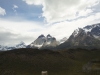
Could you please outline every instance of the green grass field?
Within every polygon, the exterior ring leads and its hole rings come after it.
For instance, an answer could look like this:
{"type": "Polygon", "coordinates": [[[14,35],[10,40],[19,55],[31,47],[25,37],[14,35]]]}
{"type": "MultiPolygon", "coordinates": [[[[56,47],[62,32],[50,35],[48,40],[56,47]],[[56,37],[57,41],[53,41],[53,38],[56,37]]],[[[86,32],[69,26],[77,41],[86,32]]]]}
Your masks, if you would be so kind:
{"type": "Polygon", "coordinates": [[[100,75],[100,69],[99,71],[100,65],[100,50],[90,50],[78,49],[62,50],[57,51],[45,50],[29,49],[20,49],[16,50],[8,51],[4,52],[0,52],[0,75],[41,75],[41,71],[48,71],[48,75],[100,75]],[[87,65],[92,69],[88,71],[86,67],[85,72],[83,69],[85,64],[86,66],[89,62],[91,64],[87,65]]]}

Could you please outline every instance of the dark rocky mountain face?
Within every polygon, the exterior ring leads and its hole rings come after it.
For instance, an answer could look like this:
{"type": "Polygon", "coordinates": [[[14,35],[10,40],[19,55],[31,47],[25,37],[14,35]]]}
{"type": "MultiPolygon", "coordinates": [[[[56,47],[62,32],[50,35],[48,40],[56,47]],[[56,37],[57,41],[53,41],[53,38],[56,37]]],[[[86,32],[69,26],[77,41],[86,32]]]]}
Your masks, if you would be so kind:
{"type": "Polygon", "coordinates": [[[83,28],[78,28],[80,29],[75,30],[66,42],[62,44],[57,47],[58,49],[61,48],[59,49],[66,48],[90,48],[88,49],[93,48],[99,48],[100,46],[100,24],[93,24],[95,25],[90,25],[83,28]]]}
{"type": "Polygon", "coordinates": [[[53,37],[49,34],[48,33],[47,38],[51,38],[53,37]]]}

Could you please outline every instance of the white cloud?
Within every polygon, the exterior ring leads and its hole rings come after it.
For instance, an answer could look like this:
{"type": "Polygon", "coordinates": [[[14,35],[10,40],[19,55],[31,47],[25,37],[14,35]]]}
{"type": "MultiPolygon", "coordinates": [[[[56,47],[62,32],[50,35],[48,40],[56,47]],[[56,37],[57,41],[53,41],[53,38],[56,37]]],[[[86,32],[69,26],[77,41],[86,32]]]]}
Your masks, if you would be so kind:
{"type": "Polygon", "coordinates": [[[6,13],[5,9],[4,9],[0,7],[0,15],[4,15],[2,16],[6,15],[6,13]]]}
{"type": "Polygon", "coordinates": [[[69,20],[75,19],[79,17],[91,15],[90,14],[93,12],[92,7],[96,6],[99,2],[100,0],[91,0],[93,1],[89,0],[58,0],[60,1],[56,0],[22,0],[27,2],[25,3],[32,4],[36,4],[37,5],[42,4],[43,6],[43,10],[42,8],[43,12],[42,16],[46,18],[44,19],[49,23],[59,22],[69,20]]]}
{"type": "Polygon", "coordinates": [[[44,2],[43,7],[44,5],[43,10],[43,15],[46,19],[48,23],[58,22],[62,21],[75,19],[82,16],[87,16],[87,15],[92,13],[91,7],[95,6],[96,5],[98,0],[91,0],[93,1],[89,0],[59,0],[61,1],[55,0],[44,0],[44,2]],[[79,13],[79,15],[75,15],[78,13],[79,13]]]}
{"type": "Polygon", "coordinates": [[[17,14],[16,8],[17,10],[18,6],[17,5],[13,5],[13,8],[12,8],[15,13],[17,14]]]}
{"type": "Polygon", "coordinates": [[[18,8],[18,6],[17,5],[13,5],[13,8],[18,8]]]}
{"type": "Polygon", "coordinates": [[[85,10],[87,11],[82,10],[84,11],[79,11],[81,12],[77,15],[80,16],[86,16],[90,15],[90,13],[94,12],[90,9],[85,10]]]}
{"type": "Polygon", "coordinates": [[[32,5],[30,4],[38,5],[42,4],[42,1],[44,0],[22,0],[25,1],[27,4],[32,5]]]}
{"type": "Polygon", "coordinates": [[[0,42],[0,44],[8,45],[12,45],[21,42],[19,41],[23,41],[27,44],[29,44],[35,40],[41,33],[40,33],[42,29],[43,31],[42,25],[41,27],[39,23],[26,21],[16,22],[12,20],[11,22],[11,20],[9,21],[10,20],[0,19],[0,34],[2,34],[2,36],[0,36],[0,40],[3,42],[0,42]]]}

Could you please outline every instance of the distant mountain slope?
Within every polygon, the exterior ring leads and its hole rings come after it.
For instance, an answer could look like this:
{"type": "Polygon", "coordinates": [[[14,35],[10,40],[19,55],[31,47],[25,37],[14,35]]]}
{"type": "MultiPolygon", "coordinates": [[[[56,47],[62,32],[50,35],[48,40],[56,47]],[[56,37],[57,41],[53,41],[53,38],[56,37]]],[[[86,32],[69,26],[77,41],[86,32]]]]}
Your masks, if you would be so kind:
{"type": "Polygon", "coordinates": [[[26,48],[26,46],[24,42],[20,42],[20,43],[14,46],[4,46],[0,45],[0,51],[4,51],[16,49],[22,48],[26,48]]]}
{"type": "Polygon", "coordinates": [[[57,47],[58,49],[71,48],[84,48],[89,49],[96,48],[100,48],[100,24],[98,23],[99,24],[89,25],[83,28],[79,28],[75,30],[66,42],[62,44],[57,47]]]}

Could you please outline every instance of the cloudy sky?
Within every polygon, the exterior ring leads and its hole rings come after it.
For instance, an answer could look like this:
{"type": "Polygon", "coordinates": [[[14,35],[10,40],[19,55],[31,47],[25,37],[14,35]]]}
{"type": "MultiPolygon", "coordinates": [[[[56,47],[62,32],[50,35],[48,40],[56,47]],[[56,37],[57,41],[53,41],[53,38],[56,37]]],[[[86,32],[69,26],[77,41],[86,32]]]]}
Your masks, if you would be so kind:
{"type": "Polygon", "coordinates": [[[57,38],[57,40],[64,38],[62,37],[66,37],[68,38],[74,30],[80,27],[83,27],[87,25],[98,23],[100,23],[100,0],[8,0],[0,0],[0,45],[13,45],[18,43],[21,41],[23,41],[27,44],[29,44],[35,40],[39,35],[43,34],[46,36],[47,34],[51,34],[53,36],[57,38]]]}

